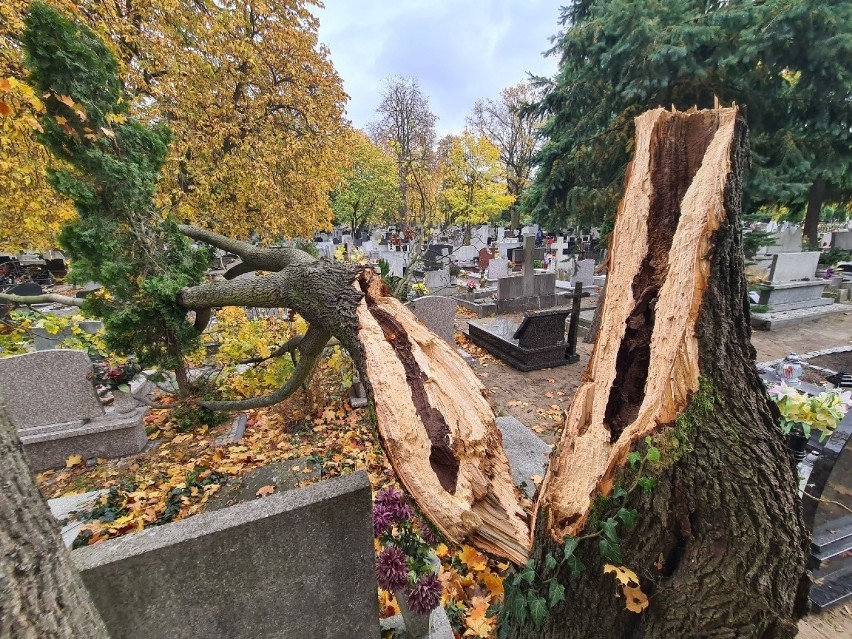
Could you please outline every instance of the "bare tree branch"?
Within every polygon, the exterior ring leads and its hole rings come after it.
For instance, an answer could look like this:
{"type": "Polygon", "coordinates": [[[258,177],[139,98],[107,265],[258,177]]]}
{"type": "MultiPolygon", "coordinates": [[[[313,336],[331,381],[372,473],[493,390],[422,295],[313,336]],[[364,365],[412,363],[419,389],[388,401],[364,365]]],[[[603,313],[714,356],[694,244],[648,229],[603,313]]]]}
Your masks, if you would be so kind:
{"type": "Polygon", "coordinates": [[[202,308],[201,307],[196,309],[194,327],[199,333],[205,330],[209,324],[212,316],[212,310],[210,307],[202,308]]]}
{"type": "Polygon", "coordinates": [[[260,357],[252,358],[240,361],[239,364],[254,364],[261,363],[270,359],[284,355],[286,353],[291,353],[300,346],[304,336],[300,335],[290,339],[286,342],[277,348],[269,355],[265,357],[260,357]]]}
{"type": "Polygon", "coordinates": [[[82,307],[84,302],[83,299],[51,293],[47,294],[28,296],[22,296],[5,293],[0,293],[0,301],[6,301],[14,304],[23,305],[50,303],[62,304],[68,306],[82,307]]]}
{"type": "Polygon", "coordinates": [[[331,335],[327,330],[311,326],[303,337],[298,348],[301,355],[292,375],[282,387],[269,395],[242,400],[226,401],[201,401],[198,405],[211,410],[231,411],[255,409],[269,406],[279,403],[294,393],[309,377],[315,365],[331,335]]]}
{"type": "Polygon", "coordinates": [[[305,265],[318,261],[307,252],[292,248],[280,248],[272,249],[257,247],[247,242],[233,239],[208,230],[189,225],[179,225],[179,231],[188,237],[237,255],[247,264],[252,266],[254,270],[277,271],[289,266],[298,265],[305,265]]]}
{"type": "Polygon", "coordinates": [[[234,279],[239,276],[257,270],[253,264],[244,262],[240,262],[230,267],[224,274],[225,279],[229,280],[234,279]]]}

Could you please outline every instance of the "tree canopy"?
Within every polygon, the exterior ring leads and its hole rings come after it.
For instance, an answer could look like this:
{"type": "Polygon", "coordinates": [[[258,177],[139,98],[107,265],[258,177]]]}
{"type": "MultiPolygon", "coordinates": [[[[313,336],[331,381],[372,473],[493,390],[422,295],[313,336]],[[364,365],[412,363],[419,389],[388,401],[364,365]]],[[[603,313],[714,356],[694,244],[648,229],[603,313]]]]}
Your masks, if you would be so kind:
{"type": "MultiPolygon", "coordinates": [[[[514,196],[508,194],[500,161],[500,150],[486,138],[465,129],[461,136],[448,136],[441,141],[442,177],[441,205],[445,223],[464,224],[469,231],[472,224],[488,223],[514,203],[514,196]]],[[[466,241],[470,240],[468,231],[466,241]]]]}
{"type": "Polygon", "coordinates": [[[167,156],[171,133],[163,126],[152,127],[127,116],[127,100],[123,100],[117,60],[93,31],[78,23],[71,22],[43,3],[31,4],[23,37],[31,83],[44,98],[44,112],[40,118],[41,142],[64,164],[48,173],[54,189],[74,203],[78,218],[64,225],[59,240],[73,260],[72,275],[79,281],[97,281],[104,285],[106,293],[89,295],[85,304],[105,322],[108,345],[119,353],[135,355],[142,366],[155,365],[183,371],[183,354],[197,345],[197,335],[186,319],[186,311],[174,301],[179,289],[201,281],[210,253],[194,248],[169,217],[163,217],[153,204],[156,180],[167,156]]]}
{"type": "MultiPolygon", "coordinates": [[[[243,236],[253,231],[268,239],[283,235],[300,235],[330,224],[332,217],[328,194],[337,181],[341,165],[344,94],[341,81],[317,38],[317,20],[310,12],[317,4],[309,0],[278,0],[274,2],[169,0],[156,3],[108,3],[86,0],[73,4],[64,0],[51,0],[50,4],[102,34],[116,59],[132,114],[146,122],[168,122],[174,137],[159,183],[155,204],[182,219],[243,236]]],[[[0,32],[0,76],[26,81],[21,65],[22,18],[30,1],[14,0],[3,5],[0,32]]],[[[37,219],[30,210],[28,220],[44,219],[55,232],[57,206],[50,207],[41,183],[24,173],[14,185],[36,202],[46,201],[37,219]]],[[[28,146],[15,137],[14,164],[36,174],[46,159],[36,145],[28,146]]],[[[32,116],[32,108],[10,114],[22,121],[32,116]]],[[[21,209],[16,199],[9,208],[21,209]]]]}
{"type": "MultiPolygon", "coordinates": [[[[531,83],[522,83],[502,90],[499,100],[488,99],[477,101],[472,116],[468,118],[469,126],[480,135],[486,137],[498,150],[503,170],[507,193],[515,198],[519,198],[530,182],[534,154],[537,144],[536,132],[541,121],[525,109],[539,97],[536,88],[531,83]]],[[[513,207],[512,216],[512,227],[517,228],[519,223],[517,207],[513,207]]]]}
{"type": "Polygon", "coordinates": [[[405,224],[416,214],[421,223],[427,220],[434,202],[431,198],[435,165],[436,117],[432,111],[428,99],[415,78],[397,76],[388,78],[382,100],[377,110],[380,119],[369,127],[373,140],[387,149],[396,159],[398,177],[401,200],[399,206],[398,221],[405,224]]]}
{"type": "Polygon", "coordinates": [[[367,137],[362,131],[352,130],[348,135],[348,141],[346,145],[345,167],[341,181],[333,190],[331,196],[332,206],[337,222],[349,225],[353,230],[365,223],[383,221],[392,221],[395,217],[400,200],[395,163],[393,159],[367,137]]]}
{"type": "Polygon", "coordinates": [[[848,201],[852,186],[850,171],[850,88],[852,84],[852,8],[845,1],[785,0],[712,2],[689,0],[644,3],[586,0],[564,7],[559,20],[564,27],[551,53],[560,57],[560,69],[552,82],[539,81],[547,90],[533,112],[547,118],[542,131],[545,142],[537,158],[540,171],[523,205],[539,219],[559,227],[570,217],[582,223],[598,223],[614,214],[632,144],[633,117],[654,106],[712,107],[716,99],[747,105],[754,165],[744,192],[750,207],[771,203],[801,207],[816,189],[825,201],[848,201]]]}

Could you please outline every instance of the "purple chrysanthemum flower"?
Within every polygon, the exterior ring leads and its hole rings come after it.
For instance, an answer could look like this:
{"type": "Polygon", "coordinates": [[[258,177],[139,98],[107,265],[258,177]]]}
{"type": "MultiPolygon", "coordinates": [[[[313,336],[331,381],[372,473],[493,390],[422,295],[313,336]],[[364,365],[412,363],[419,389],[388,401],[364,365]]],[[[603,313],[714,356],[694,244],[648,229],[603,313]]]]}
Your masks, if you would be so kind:
{"type": "Polygon", "coordinates": [[[408,604],[412,611],[418,614],[428,614],[439,605],[442,593],[442,586],[436,574],[428,574],[420,578],[410,590],[407,597],[408,604]]]}
{"type": "Polygon", "coordinates": [[[408,567],[406,555],[403,551],[394,546],[388,546],[378,555],[376,566],[376,573],[378,584],[383,588],[392,592],[400,589],[407,585],[408,581],[408,567]]]}
{"type": "Polygon", "coordinates": [[[394,522],[402,522],[407,521],[412,518],[414,513],[401,492],[393,488],[389,488],[381,490],[377,495],[375,501],[375,505],[384,507],[390,512],[394,522]]]}
{"type": "Polygon", "coordinates": [[[419,524],[421,533],[420,532],[421,536],[426,543],[431,546],[437,544],[438,540],[433,531],[430,525],[422,517],[418,517],[419,524]]]}
{"type": "Polygon", "coordinates": [[[372,519],[374,531],[374,536],[379,537],[392,527],[394,521],[394,517],[392,511],[383,505],[376,503],[373,508],[372,515],[372,519]]]}

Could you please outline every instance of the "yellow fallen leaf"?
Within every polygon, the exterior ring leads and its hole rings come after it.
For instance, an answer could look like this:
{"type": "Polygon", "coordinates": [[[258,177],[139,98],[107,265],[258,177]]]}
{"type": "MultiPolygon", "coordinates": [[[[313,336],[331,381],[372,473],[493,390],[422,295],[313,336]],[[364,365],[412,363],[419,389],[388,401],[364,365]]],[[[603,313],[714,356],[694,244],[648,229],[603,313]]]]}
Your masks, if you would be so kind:
{"type": "Polygon", "coordinates": [[[486,568],[486,558],[474,548],[465,544],[459,554],[459,557],[462,562],[468,566],[468,568],[474,571],[484,571],[486,568]]]}
{"type": "Polygon", "coordinates": [[[78,454],[68,456],[66,459],[66,468],[71,468],[77,465],[82,464],[82,456],[78,454]]]}
{"type": "Polygon", "coordinates": [[[636,587],[624,586],[623,590],[626,600],[626,609],[637,614],[645,610],[649,605],[649,601],[647,595],[644,594],[640,588],[636,587]]]}
{"type": "Polygon", "coordinates": [[[614,573],[616,578],[623,586],[627,586],[631,584],[635,587],[638,587],[640,582],[635,572],[623,566],[615,566],[607,563],[604,567],[604,573],[614,573]]]}
{"type": "Polygon", "coordinates": [[[504,592],[503,580],[500,576],[490,572],[491,571],[486,571],[483,575],[483,580],[484,584],[494,597],[502,596],[504,592]]]}
{"type": "Polygon", "coordinates": [[[435,554],[440,558],[444,558],[448,556],[449,552],[448,546],[444,543],[440,543],[435,549],[435,554]]]}
{"type": "Polygon", "coordinates": [[[531,478],[532,482],[538,487],[541,483],[543,479],[541,475],[532,475],[531,478]]]}
{"type": "Polygon", "coordinates": [[[276,489],[275,485],[266,485],[258,489],[256,493],[256,497],[263,497],[268,496],[274,493],[276,489]]]}
{"type": "Polygon", "coordinates": [[[487,604],[483,601],[471,609],[465,620],[465,625],[467,628],[463,636],[476,637],[486,639],[490,637],[494,629],[495,619],[490,619],[486,617],[487,609],[487,604]]]}

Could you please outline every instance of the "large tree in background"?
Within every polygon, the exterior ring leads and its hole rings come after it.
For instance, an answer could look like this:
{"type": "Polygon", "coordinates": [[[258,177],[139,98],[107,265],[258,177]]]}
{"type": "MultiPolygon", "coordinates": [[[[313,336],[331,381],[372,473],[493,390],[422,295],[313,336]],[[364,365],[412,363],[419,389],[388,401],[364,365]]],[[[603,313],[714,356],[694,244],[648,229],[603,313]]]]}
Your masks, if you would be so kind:
{"type": "Polygon", "coordinates": [[[44,99],[44,113],[40,116],[41,141],[62,164],[49,172],[54,189],[74,203],[78,217],[64,226],[59,239],[73,261],[72,276],[78,280],[102,282],[107,294],[90,295],[84,304],[104,320],[109,346],[122,354],[134,354],[143,366],[157,365],[174,370],[180,391],[188,391],[183,356],[198,344],[198,334],[186,320],[186,313],[174,300],[180,288],[200,282],[210,255],[204,250],[196,250],[180,232],[172,218],[157,210],[154,203],[155,181],[166,161],[171,134],[165,126],[150,127],[128,116],[116,59],[102,41],[90,30],[62,19],[56,11],[41,3],[33,3],[22,40],[27,49],[28,79],[44,99]]]}
{"type": "Polygon", "coordinates": [[[360,226],[368,222],[392,221],[396,214],[400,197],[396,172],[396,166],[393,158],[375,144],[361,130],[353,130],[348,133],[345,156],[345,167],[341,180],[335,187],[330,196],[336,222],[349,225],[353,232],[360,226]]]}
{"type": "Polygon", "coordinates": [[[565,28],[551,53],[560,55],[560,68],[535,111],[547,119],[542,131],[545,142],[537,158],[540,169],[523,205],[540,220],[560,227],[569,216],[582,223],[598,223],[614,214],[632,144],[632,118],[645,109],[660,105],[681,108],[713,106],[715,99],[747,105],[751,130],[754,169],[745,185],[746,205],[779,204],[802,208],[809,199],[807,230],[813,241],[821,202],[848,200],[852,186],[850,171],[850,88],[852,84],[852,7],[844,1],[786,0],[711,2],[691,0],[645,3],[585,0],[564,8],[560,19],[565,28]]]}
{"type": "Polygon", "coordinates": [[[442,163],[442,187],[440,197],[444,223],[465,225],[464,243],[469,244],[471,240],[471,228],[473,224],[488,223],[514,203],[514,197],[508,194],[500,161],[500,151],[487,138],[465,129],[460,136],[448,136],[439,143],[442,163]]]}
{"type": "MultiPolygon", "coordinates": [[[[327,194],[339,178],[345,94],[325,48],[317,41],[317,20],[310,11],[317,5],[309,0],[278,0],[274,2],[191,0],[164,0],[154,3],[139,3],[52,0],[48,3],[105,35],[120,64],[122,80],[130,102],[131,112],[146,121],[167,122],[175,135],[158,193],[157,205],[185,220],[243,235],[255,229],[263,238],[303,234],[330,224],[332,215],[327,194]]],[[[30,0],[12,0],[0,9],[0,75],[21,79],[21,18],[30,0]]],[[[45,159],[37,147],[15,146],[16,164],[39,170],[45,159]]],[[[37,182],[22,174],[16,185],[21,191],[33,193],[36,201],[44,198],[37,182]]],[[[55,228],[56,209],[44,204],[39,214],[55,228]]],[[[31,110],[19,110],[21,119],[31,117],[31,110]]],[[[28,219],[38,219],[31,205],[28,219]]]]}
{"type": "MultiPolygon", "coordinates": [[[[477,101],[472,116],[468,118],[468,125],[480,135],[486,137],[498,150],[503,169],[508,194],[517,200],[529,183],[532,169],[532,162],[537,143],[537,129],[541,121],[527,108],[541,97],[532,83],[522,83],[502,90],[498,101],[490,99],[477,101]]],[[[513,205],[510,223],[512,229],[520,228],[520,209],[513,205]]]]}
{"type": "Polygon", "coordinates": [[[370,125],[370,133],[374,141],[388,149],[396,159],[401,200],[399,207],[398,222],[406,224],[412,213],[412,200],[419,205],[421,216],[425,215],[428,205],[428,176],[435,168],[436,117],[431,110],[429,102],[416,79],[410,77],[394,76],[387,80],[381,103],[377,109],[380,119],[370,125]]]}

